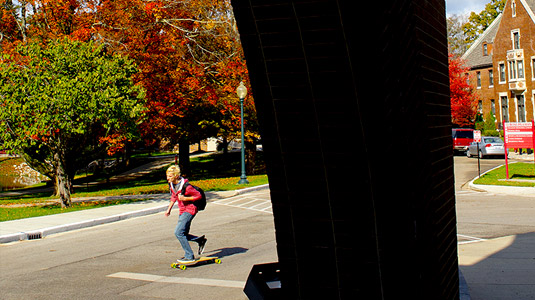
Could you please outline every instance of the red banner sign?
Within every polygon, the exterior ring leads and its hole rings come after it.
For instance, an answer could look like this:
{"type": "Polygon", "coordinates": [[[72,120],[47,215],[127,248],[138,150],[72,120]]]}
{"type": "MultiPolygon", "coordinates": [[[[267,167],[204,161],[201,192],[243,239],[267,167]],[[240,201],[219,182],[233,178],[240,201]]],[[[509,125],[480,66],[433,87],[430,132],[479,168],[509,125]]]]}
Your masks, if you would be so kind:
{"type": "Polygon", "coordinates": [[[535,144],[535,119],[531,122],[503,122],[506,154],[505,156],[506,168],[506,179],[509,180],[509,175],[508,160],[507,149],[512,148],[534,148],[535,144]]]}
{"type": "Polygon", "coordinates": [[[508,148],[533,148],[533,131],[534,131],[532,122],[520,122],[514,123],[504,123],[504,128],[505,142],[508,148]]]}

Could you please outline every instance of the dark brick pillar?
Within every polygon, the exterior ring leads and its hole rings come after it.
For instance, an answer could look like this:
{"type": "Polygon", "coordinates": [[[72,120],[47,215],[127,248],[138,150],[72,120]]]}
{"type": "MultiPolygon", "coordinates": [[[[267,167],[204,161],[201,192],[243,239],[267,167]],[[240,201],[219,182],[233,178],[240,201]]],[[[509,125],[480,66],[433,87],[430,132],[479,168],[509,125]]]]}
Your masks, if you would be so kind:
{"type": "Polygon", "coordinates": [[[404,0],[391,1],[279,0],[233,0],[233,5],[246,57],[261,127],[273,205],[278,253],[284,294],[291,299],[458,299],[457,244],[448,78],[445,9],[444,1],[404,0]]]}

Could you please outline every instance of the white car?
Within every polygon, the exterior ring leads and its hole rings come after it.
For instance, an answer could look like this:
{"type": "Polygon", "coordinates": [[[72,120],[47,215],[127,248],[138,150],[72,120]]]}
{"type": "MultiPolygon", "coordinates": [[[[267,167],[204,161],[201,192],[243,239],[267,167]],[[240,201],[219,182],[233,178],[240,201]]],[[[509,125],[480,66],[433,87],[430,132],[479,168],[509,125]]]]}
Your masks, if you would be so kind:
{"type": "Polygon", "coordinates": [[[498,137],[482,136],[479,145],[479,154],[478,151],[478,146],[476,142],[472,142],[468,147],[466,154],[469,157],[479,155],[480,158],[485,158],[483,157],[494,155],[499,156],[497,155],[504,156],[505,154],[505,150],[504,143],[502,139],[498,137]]]}

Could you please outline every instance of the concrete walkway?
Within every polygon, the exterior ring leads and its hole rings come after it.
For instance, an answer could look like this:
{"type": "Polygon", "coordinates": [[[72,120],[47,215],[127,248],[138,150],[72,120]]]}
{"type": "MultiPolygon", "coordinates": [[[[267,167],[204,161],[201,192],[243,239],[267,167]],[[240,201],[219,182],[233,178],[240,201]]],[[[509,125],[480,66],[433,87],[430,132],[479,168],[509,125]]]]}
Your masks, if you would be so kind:
{"type": "Polygon", "coordinates": [[[503,237],[482,241],[475,243],[462,244],[458,246],[459,267],[467,281],[469,296],[471,300],[526,300],[535,299],[535,233],[503,237]]]}
{"type": "MultiPolygon", "coordinates": [[[[0,223],[0,243],[8,243],[17,241],[28,240],[43,238],[49,235],[113,222],[135,217],[147,215],[165,211],[168,206],[170,197],[168,193],[163,194],[124,196],[121,197],[125,198],[141,197],[150,199],[150,200],[85,210],[52,215],[1,222],[0,223]]],[[[253,191],[270,188],[266,185],[231,191],[217,192],[206,192],[207,202],[219,199],[226,198],[253,191]]]]}

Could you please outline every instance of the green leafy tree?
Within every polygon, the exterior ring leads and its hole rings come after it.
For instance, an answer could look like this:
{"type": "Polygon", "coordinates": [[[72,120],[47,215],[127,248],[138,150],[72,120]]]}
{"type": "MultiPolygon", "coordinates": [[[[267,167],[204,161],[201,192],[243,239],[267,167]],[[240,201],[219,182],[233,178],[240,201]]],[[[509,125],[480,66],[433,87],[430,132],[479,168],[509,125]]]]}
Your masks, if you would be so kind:
{"type": "Polygon", "coordinates": [[[447,28],[448,44],[449,52],[457,56],[461,56],[468,48],[468,43],[466,40],[466,36],[463,29],[464,24],[467,22],[467,16],[453,14],[447,18],[447,28]]]}
{"type": "Polygon", "coordinates": [[[136,122],[142,115],[144,91],[133,83],[131,76],[138,71],[132,61],[123,57],[109,54],[104,47],[97,47],[92,43],[75,42],[65,39],[45,45],[34,43],[18,47],[15,55],[6,56],[0,60],[0,140],[4,140],[4,146],[12,152],[21,154],[33,168],[53,179],[62,204],[66,207],[71,205],[71,187],[75,172],[109,147],[114,147],[117,142],[132,139],[135,134],[136,122]]]}
{"type": "Polygon", "coordinates": [[[466,41],[470,44],[474,42],[490,25],[495,19],[504,9],[506,0],[491,0],[479,14],[472,12],[469,18],[469,21],[463,25],[463,29],[466,36],[466,41]]]}
{"type": "Polygon", "coordinates": [[[484,120],[482,119],[480,115],[478,115],[481,120],[476,121],[476,129],[481,131],[483,136],[499,136],[499,132],[496,128],[496,120],[494,116],[491,112],[489,112],[484,120]]]}

